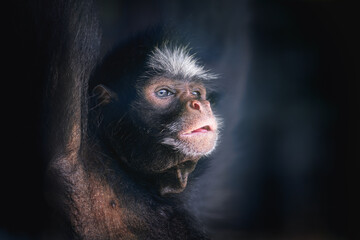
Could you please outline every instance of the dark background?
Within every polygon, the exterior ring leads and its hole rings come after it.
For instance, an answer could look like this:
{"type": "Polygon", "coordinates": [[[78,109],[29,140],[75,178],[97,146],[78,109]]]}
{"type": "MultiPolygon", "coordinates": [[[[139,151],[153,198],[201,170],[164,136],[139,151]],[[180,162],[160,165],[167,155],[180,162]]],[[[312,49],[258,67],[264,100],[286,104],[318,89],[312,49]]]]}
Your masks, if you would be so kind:
{"type": "MultiPolygon", "coordinates": [[[[219,82],[220,100],[216,107],[217,111],[224,119],[224,128],[219,146],[213,157],[211,167],[199,181],[196,196],[189,200],[189,204],[208,227],[213,239],[356,239],[359,224],[358,193],[360,149],[358,115],[360,107],[359,90],[359,41],[356,37],[359,31],[356,7],[348,2],[326,0],[262,1],[258,0],[240,1],[127,1],[107,0],[97,2],[103,36],[102,53],[104,54],[122,40],[148,27],[161,23],[171,23],[191,40],[191,44],[205,64],[221,75],[219,82]]],[[[48,210],[43,196],[44,144],[42,137],[46,127],[43,123],[44,69],[38,36],[32,11],[37,2],[22,0],[4,6],[2,37],[5,41],[3,48],[4,73],[1,81],[2,127],[2,156],[0,162],[0,239],[39,239],[48,224],[48,210]]]]}

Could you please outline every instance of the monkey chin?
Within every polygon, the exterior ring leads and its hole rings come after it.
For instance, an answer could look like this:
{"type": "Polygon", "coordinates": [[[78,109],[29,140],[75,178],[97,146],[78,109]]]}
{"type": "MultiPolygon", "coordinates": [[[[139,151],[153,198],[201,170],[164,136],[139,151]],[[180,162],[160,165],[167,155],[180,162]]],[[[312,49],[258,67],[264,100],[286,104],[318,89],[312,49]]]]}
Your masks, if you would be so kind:
{"type": "Polygon", "coordinates": [[[162,144],[171,146],[175,150],[180,153],[190,158],[198,159],[203,156],[206,156],[212,153],[216,146],[218,136],[217,132],[209,131],[207,132],[200,132],[188,134],[181,134],[176,138],[167,138],[163,139],[162,144]]]}
{"type": "Polygon", "coordinates": [[[181,142],[178,147],[177,149],[187,156],[192,157],[199,157],[206,156],[212,153],[216,146],[217,139],[217,135],[216,133],[211,131],[206,131],[208,132],[195,132],[187,134],[180,134],[179,137],[179,142],[181,142]]]}
{"type": "Polygon", "coordinates": [[[214,118],[212,121],[207,121],[207,124],[201,123],[196,123],[186,127],[184,130],[177,132],[176,136],[164,138],[162,144],[170,146],[175,150],[188,157],[198,159],[203,156],[206,156],[213,152],[216,146],[218,138],[217,124],[214,118]]]}

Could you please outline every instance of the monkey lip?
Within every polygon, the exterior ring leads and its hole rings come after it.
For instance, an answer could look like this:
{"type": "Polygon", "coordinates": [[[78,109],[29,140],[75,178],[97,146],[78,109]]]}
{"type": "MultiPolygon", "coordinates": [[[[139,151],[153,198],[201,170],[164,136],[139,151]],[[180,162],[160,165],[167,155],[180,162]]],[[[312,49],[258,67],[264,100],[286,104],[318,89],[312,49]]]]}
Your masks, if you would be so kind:
{"type": "Polygon", "coordinates": [[[201,127],[194,130],[189,131],[182,134],[182,135],[189,136],[194,134],[198,134],[207,133],[213,130],[212,129],[209,125],[207,125],[202,127],[201,127]]]}

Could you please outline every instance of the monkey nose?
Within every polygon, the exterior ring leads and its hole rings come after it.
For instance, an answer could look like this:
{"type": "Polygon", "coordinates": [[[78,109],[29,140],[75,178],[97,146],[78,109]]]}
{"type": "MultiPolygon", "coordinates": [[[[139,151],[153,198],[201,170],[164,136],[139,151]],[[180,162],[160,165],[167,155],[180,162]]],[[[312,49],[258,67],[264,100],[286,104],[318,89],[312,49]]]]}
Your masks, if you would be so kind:
{"type": "Polygon", "coordinates": [[[197,110],[201,110],[201,103],[200,102],[196,100],[194,100],[190,101],[190,104],[189,104],[191,108],[197,110]]]}

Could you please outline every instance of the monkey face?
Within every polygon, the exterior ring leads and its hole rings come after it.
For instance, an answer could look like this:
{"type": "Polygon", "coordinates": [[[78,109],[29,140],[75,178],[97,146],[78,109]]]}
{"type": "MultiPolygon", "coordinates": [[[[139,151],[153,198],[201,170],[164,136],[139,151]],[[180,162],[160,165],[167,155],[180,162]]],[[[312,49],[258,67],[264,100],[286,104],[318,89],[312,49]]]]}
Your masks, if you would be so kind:
{"type": "MultiPolygon", "coordinates": [[[[218,137],[218,126],[217,121],[213,113],[209,102],[206,98],[206,90],[203,84],[199,82],[193,82],[169,79],[167,78],[156,78],[151,80],[144,87],[142,93],[145,99],[152,107],[152,111],[157,112],[154,114],[162,116],[156,118],[160,127],[158,129],[161,140],[161,144],[169,146],[178,152],[186,156],[187,158],[196,159],[209,154],[214,150],[218,137]]],[[[142,116],[149,117],[146,114],[142,116]]]]}

